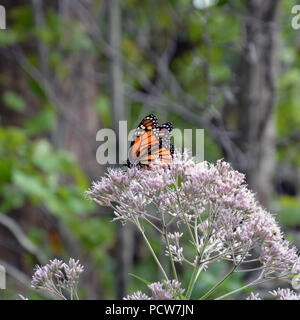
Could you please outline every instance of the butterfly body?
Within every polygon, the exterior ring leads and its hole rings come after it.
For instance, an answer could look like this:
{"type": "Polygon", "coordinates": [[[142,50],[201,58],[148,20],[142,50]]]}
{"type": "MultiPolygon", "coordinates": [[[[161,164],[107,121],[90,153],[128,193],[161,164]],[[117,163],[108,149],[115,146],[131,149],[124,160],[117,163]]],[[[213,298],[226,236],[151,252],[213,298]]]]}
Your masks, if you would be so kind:
{"type": "Polygon", "coordinates": [[[130,146],[128,158],[127,162],[127,166],[130,167],[136,166],[142,168],[147,168],[157,160],[161,161],[168,164],[172,159],[174,151],[174,146],[172,145],[170,140],[173,127],[172,123],[168,122],[161,125],[158,124],[157,116],[150,114],[142,120],[135,131],[133,139],[130,146]]]}

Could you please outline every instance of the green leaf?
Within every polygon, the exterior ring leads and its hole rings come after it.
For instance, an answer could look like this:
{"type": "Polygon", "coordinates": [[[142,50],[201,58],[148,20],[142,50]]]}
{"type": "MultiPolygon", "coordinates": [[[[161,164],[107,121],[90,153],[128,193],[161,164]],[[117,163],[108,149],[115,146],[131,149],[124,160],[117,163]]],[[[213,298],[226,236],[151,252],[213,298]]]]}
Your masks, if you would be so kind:
{"type": "Polygon", "coordinates": [[[35,135],[41,133],[50,131],[53,127],[55,122],[55,115],[54,111],[50,108],[45,108],[45,109],[41,111],[35,116],[30,118],[30,119],[25,122],[25,126],[26,130],[29,135],[35,135]]]}
{"type": "Polygon", "coordinates": [[[25,199],[25,195],[21,192],[14,186],[10,184],[6,184],[1,188],[0,189],[0,193],[2,198],[0,204],[0,211],[4,213],[6,213],[13,209],[17,209],[22,207],[24,205],[25,199]]]}
{"type": "Polygon", "coordinates": [[[4,159],[0,158],[0,186],[4,183],[10,181],[11,177],[12,167],[11,161],[10,163],[9,159],[4,159]]]}
{"type": "Polygon", "coordinates": [[[4,47],[12,45],[18,42],[20,37],[19,37],[18,33],[14,30],[5,30],[5,32],[1,32],[0,43],[0,45],[4,47]]]}
{"type": "Polygon", "coordinates": [[[26,172],[19,170],[15,170],[13,173],[12,179],[16,186],[23,192],[28,195],[32,197],[36,200],[46,199],[49,193],[47,189],[40,178],[38,176],[34,175],[30,172],[26,172]]]}
{"type": "Polygon", "coordinates": [[[131,276],[132,276],[137,279],[141,281],[147,285],[148,285],[152,284],[148,281],[134,274],[130,273],[128,274],[131,276]]]}
{"type": "Polygon", "coordinates": [[[104,126],[107,127],[111,127],[112,125],[112,118],[110,104],[109,100],[107,96],[101,95],[96,100],[94,104],[94,106],[99,113],[104,126]]]}
{"type": "Polygon", "coordinates": [[[281,195],[280,200],[281,209],[278,215],[279,223],[288,227],[292,227],[299,226],[300,224],[300,211],[299,209],[300,205],[299,201],[296,197],[288,196],[282,196],[281,195]]]}
{"type": "Polygon", "coordinates": [[[22,146],[26,145],[26,136],[24,133],[24,131],[18,128],[11,127],[7,128],[1,128],[0,126],[0,156],[5,157],[14,156],[21,150],[22,146]]]}
{"type": "Polygon", "coordinates": [[[12,91],[6,91],[3,96],[3,102],[6,107],[18,112],[23,112],[25,109],[26,105],[22,97],[16,93],[12,91]]]}
{"type": "Polygon", "coordinates": [[[34,164],[38,167],[47,172],[58,172],[56,173],[68,172],[71,165],[73,165],[72,161],[68,155],[62,152],[58,151],[54,151],[52,147],[48,141],[44,140],[39,140],[41,141],[37,141],[33,147],[32,154],[32,159],[34,164]]]}

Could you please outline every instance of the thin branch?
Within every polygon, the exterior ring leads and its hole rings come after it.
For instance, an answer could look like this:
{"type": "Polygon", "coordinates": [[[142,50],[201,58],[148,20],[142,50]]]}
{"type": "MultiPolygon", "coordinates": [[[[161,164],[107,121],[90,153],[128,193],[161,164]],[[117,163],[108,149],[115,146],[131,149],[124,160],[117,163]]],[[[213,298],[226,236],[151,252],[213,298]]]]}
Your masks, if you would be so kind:
{"type": "Polygon", "coordinates": [[[34,256],[35,256],[39,263],[43,264],[47,261],[45,256],[28,238],[16,222],[12,219],[6,215],[0,212],[0,224],[10,231],[12,234],[23,248],[34,256]]]}
{"type": "Polygon", "coordinates": [[[8,274],[15,279],[26,286],[26,287],[30,287],[31,285],[31,279],[25,273],[21,272],[21,271],[5,261],[0,259],[0,265],[2,265],[5,269],[7,273],[8,274]]]}

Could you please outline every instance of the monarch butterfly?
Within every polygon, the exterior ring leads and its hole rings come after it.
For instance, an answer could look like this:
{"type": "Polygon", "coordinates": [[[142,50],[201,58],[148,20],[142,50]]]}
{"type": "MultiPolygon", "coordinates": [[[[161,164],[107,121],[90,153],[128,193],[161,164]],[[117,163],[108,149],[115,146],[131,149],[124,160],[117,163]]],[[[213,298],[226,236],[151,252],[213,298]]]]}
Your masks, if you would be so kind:
{"type": "Polygon", "coordinates": [[[141,168],[147,168],[153,162],[158,159],[163,162],[169,164],[173,156],[174,152],[174,147],[170,141],[171,133],[173,129],[172,123],[168,122],[161,125],[158,124],[158,120],[156,116],[152,114],[150,114],[143,119],[138,126],[135,131],[134,136],[129,149],[129,154],[127,162],[127,167],[137,166],[141,168]]]}

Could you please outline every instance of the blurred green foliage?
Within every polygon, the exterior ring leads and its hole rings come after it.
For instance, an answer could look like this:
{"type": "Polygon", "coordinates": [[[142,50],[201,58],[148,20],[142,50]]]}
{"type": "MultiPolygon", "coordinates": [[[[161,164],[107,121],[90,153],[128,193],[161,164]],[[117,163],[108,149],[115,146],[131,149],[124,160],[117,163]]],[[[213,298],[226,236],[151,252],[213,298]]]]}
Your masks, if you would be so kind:
{"type": "Polygon", "coordinates": [[[282,196],[279,198],[280,210],[280,211],[278,215],[278,219],[281,225],[285,226],[286,227],[299,227],[300,225],[300,201],[296,197],[288,196],[282,196]]]}
{"type": "MultiPolygon", "coordinates": [[[[0,83],[7,87],[1,98],[1,105],[14,115],[24,115],[22,126],[0,126],[0,211],[6,214],[29,206],[33,208],[45,207],[49,212],[69,227],[84,249],[88,251],[99,273],[104,298],[115,298],[115,263],[111,255],[115,245],[115,224],[111,223],[112,215],[102,217],[94,216],[96,207],[83,196],[90,183],[74,156],[65,151],[55,149],[49,141],[48,134],[56,128],[57,111],[46,95],[40,83],[27,77],[26,87],[39,103],[39,109],[29,117],[24,116],[29,107],[24,96],[15,90],[6,86],[7,77],[3,73],[0,77],[0,83]]],[[[170,67],[183,89],[191,95],[200,103],[208,103],[207,93],[208,81],[206,72],[208,67],[213,91],[209,100],[216,108],[220,108],[224,101],[224,93],[229,84],[236,59],[236,53],[239,48],[243,19],[243,1],[223,0],[206,10],[191,10],[191,0],[171,0],[167,1],[153,0],[125,0],[123,4],[123,26],[122,47],[124,58],[148,79],[154,79],[157,72],[156,66],[147,54],[147,47],[155,48],[155,52],[162,53],[167,42],[171,39],[176,39],[182,42],[184,50],[174,58],[170,67]],[[142,49],[132,29],[137,30],[150,30],[149,42],[142,49]],[[205,42],[202,37],[208,30],[210,39],[205,42]],[[176,26],[173,22],[173,13],[176,18],[176,26]]],[[[74,19],[63,18],[52,9],[47,9],[44,28],[35,27],[33,11],[30,5],[14,6],[8,13],[10,25],[6,32],[1,32],[0,45],[6,47],[31,44],[33,37],[48,47],[50,70],[61,83],[68,79],[70,73],[68,59],[82,52],[94,54],[101,69],[107,70],[107,61],[100,52],[99,43],[93,42],[83,25],[74,19]]],[[[290,7],[298,1],[283,2],[281,9],[282,21],[281,44],[279,54],[283,71],[277,80],[278,92],[278,107],[276,111],[276,131],[279,139],[287,138],[300,128],[300,110],[298,103],[300,96],[300,64],[298,34],[290,26],[290,7]]],[[[279,204],[278,217],[281,224],[286,227],[300,226],[299,198],[289,196],[282,196],[276,199],[279,204]]],[[[104,127],[112,127],[112,113],[108,89],[104,86],[92,105],[97,111],[104,127]]],[[[226,271],[227,266],[219,264],[201,275],[195,289],[194,298],[200,296],[203,291],[209,289],[226,271]]],[[[147,275],[147,281],[157,281],[159,274],[148,251],[134,267],[132,273],[139,275],[147,275]]],[[[300,166],[299,141],[278,149],[278,163],[288,162],[298,170],[300,166]]],[[[222,156],[222,151],[207,132],[205,132],[205,159],[213,162],[222,156]]],[[[44,230],[32,227],[28,232],[29,238],[38,245],[42,243],[50,258],[53,253],[47,239],[44,230]]],[[[161,111],[153,110],[164,120],[172,121],[177,128],[196,128],[178,116],[161,111]]],[[[212,297],[241,286],[243,282],[242,277],[238,274],[222,284],[212,297]]],[[[129,130],[138,122],[139,114],[144,112],[142,104],[134,102],[129,105],[129,130]]],[[[126,71],[123,78],[126,84],[142,90],[136,78],[126,71]]],[[[145,290],[145,284],[132,277],[129,291],[145,290]]],[[[34,67],[38,68],[38,54],[33,50],[27,50],[27,57],[34,67]]],[[[159,237],[155,233],[149,237],[154,248],[161,251],[159,237]]],[[[185,284],[189,281],[190,274],[183,266],[182,271],[185,284]]],[[[98,23],[105,24],[105,20],[98,23]]]]}
{"type": "Polygon", "coordinates": [[[1,212],[7,212],[13,209],[21,208],[27,200],[31,204],[36,206],[45,205],[52,212],[58,215],[64,216],[85,211],[90,211],[93,207],[83,197],[83,192],[88,186],[88,181],[72,156],[64,151],[54,150],[47,140],[39,140],[33,141],[29,140],[26,130],[12,127],[0,128],[0,166],[1,170],[0,189],[2,200],[0,206],[1,212]],[[75,185],[68,185],[62,183],[64,177],[70,177],[74,180],[75,185]]]}

